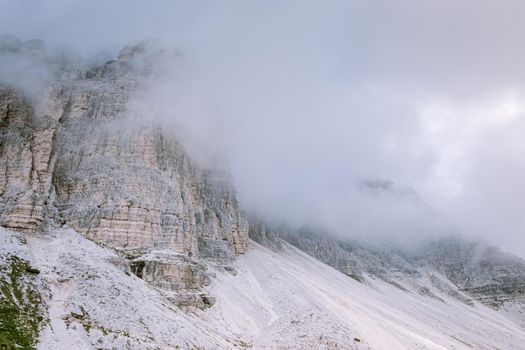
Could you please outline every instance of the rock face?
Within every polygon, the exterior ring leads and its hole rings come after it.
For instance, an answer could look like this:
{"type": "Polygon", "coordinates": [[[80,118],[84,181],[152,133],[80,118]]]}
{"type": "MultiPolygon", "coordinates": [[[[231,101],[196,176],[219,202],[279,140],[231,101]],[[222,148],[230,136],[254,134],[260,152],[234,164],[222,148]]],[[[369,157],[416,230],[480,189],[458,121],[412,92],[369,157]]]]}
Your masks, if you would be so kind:
{"type": "MultiPolygon", "coordinates": [[[[471,242],[457,238],[442,239],[431,242],[420,248],[412,250],[393,248],[393,244],[383,248],[370,246],[361,242],[347,241],[313,230],[293,230],[289,228],[275,228],[258,225],[250,228],[250,237],[263,244],[276,241],[281,238],[319,260],[333,267],[358,281],[366,283],[369,277],[381,279],[402,288],[403,282],[415,283],[419,279],[428,278],[435,287],[463,302],[470,304],[473,298],[494,309],[503,309],[516,306],[523,313],[525,309],[525,261],[491,246],[478,242],[471,242]]],[[[274,244],[270,244],[274,249],[278,250],[274,244]]]]}
{"type": "MultiPolygon", "coordinates": [[[[235,256],[246,252],[248,241],[248,226],[246,217],[239,209],[229,174],[222,170],[204,167],[191,159],[173,135],[155,126],[146,127],[129,119],[126,113],[130,96],[140,92],[140,82],[148,76],[148,59],[142,46],[123,50],[118,59],[92,69],[64,68],[51,87],[40,93],[38,100],[29,101],[21,92],[9,87],[0,88],[0,225],[10,229],[27,232],[38,232],[47,228],[67,225],[95,242],[115,249],[125,258],[148,262],[142,276],[156,286],[175,292],[197,291],[206,284],[206,264],[231,269],[235,256]],[[169,251],[176,259],[152,258],[155,251],[169,251]]],[[[19,54],[24,55],[25,46],[21,44],[19,54]]]]}
{"type": "MultiPolygon", "coordinates": [[[[350,277],[361,282],[365,281],[365,275],[372,275],[386,278],[398,274],[405,274],[409,275],[417,273],[416,268],[411,264],[410,259],[404,252],[390,248],[385,250],[370,246],[366,246],[356,241],[346,241],[337,239],[328,232],[308,229],[294,229],[284,226],[274,227],[263,224],[253,227],[250,220],[250,238],[263,245],[269,245],[265,242],[277,242],[282,239],[326,264],[331,266],[350,277]]],[[[274,244],[269,244],[275,250],[279,250],[278,246],[274,244]]]]}
{"type": "Polygon", "coordinates": [[[42,325],[46,323],[47,314],[43,300],[48,294],[38,270],[29,262],[30,256],[23,250],[26,241],[15,236],[5,236],[2,228],[0,231],[0,338],[0,349],[32,349],[38,341],[38,335],[42,325]]]}
{"type": "Polygon", "coordinates": [[[5,227],[26,232],[35,232],[39,230],[44,219],[51,183],[53,164],[52,154],[53,150],[53,140],[55,136],[56,129],[44,121],[36,124],[33,120],[33,110],[20,95],[10,89],[0,88],[0,190],[2,205],[0,212],[0,224],[5,227]]]}
{"type": "Polygon", "coordinates": [[[420,259],[423,259],[440,271],[462,290],[487,305],[497,308],[504,306],[506,303],[520,301],[525,303],[525,261],[514,256],[503,252],[497,248],[477,243],[465,242],[458,239],[450,239],[437,242],[433,242],[420,259]]]}
{"type": "Polygon", "coordinates": [[[179,254],[174,254],[168,251],[154,251],[132,260],[131,265],[131,269],[133,273],[155,287],[170,291],[174,291],[174,293],[166,293],[167,298],[175,303],[181,308],[187,311],[191,311],[197,308],[204,309],[214,304],[212,296],[199,291],[204,287],[209,285],[211,281],[204,265],[179,254]]]}

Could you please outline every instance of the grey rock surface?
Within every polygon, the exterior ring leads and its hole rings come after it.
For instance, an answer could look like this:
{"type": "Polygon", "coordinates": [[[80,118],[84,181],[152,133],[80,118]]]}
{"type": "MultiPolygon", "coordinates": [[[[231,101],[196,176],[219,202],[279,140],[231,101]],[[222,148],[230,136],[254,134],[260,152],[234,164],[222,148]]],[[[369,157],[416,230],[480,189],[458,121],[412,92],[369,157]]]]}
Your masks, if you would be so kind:
{"type": "Polygon", "coordinates": [[[44,123],[34,123],[33,108],[15,91],[8,88],[0,88],[0,191],[1,197],[0,224],[5,227],[26,232],[35,232],[39,230],[45,218],[51,184],[52,172],[54,161],[52,157],[54,139],[57,128],[44,123]]]}
{"type": "MultiPolygon", "coordinates": [[[[147,277],[154,285],[171,290],[198,290],[208,263],[231,270],[235,256],[246,251],[248,243],[248,226],[246,217],[239,208],[229,174],[222,170],[206,167],[192,159],[172,134],[153,124],[147,127],[129,120],[127,112],[130,97],[141,92],[141,83],[149,75],[150,59],[141,45],[122,50],[119,58],[97,67],[85,68],[79,65],[63,68],[49,87],[41,92],[36,100],[10,86],[0,87],[0,225],[9,229],[34,233],[49,228],[67,225],[97,243],[115,249],[125,258],[148,260],[148,270],[165,271],[147,277]],[[168,251],[181,258],[173,261],[175,272],[165,267],[171,260],[150,258],[153,251],[168,251]]],[[[9,42],[12,48],[17,42],[9,42]]],[[[26,43],[18,42],[24,48],[26,43]]]]}
{"type": "Polygon", "coordinates": [[[525,303],[525,261],[510,254],[504,253],[498,248],[480,243],[468,242],[454,238],[432,243],[418,259],[429,264],[448,277],[461,291],[465,292],[484,303],[495,308],[501,307],[507,302],[521,301],[525,303]]]}

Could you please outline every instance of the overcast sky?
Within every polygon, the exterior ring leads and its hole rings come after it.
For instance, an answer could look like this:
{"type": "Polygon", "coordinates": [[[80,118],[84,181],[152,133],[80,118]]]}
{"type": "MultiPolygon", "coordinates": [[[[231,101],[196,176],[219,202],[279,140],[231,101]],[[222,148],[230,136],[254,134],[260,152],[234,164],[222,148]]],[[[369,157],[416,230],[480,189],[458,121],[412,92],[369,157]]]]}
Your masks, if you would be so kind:
{"type": "Polygon", "coordinates": [[[154,38],[163,47],[179,50],[181,55],[163,62],[158,68],[166,72],[143,93],[140,103],[148,108],[148,113],[181,132],[188,143],[201,144],[224,153],[229,161],[242,205],[269,218],[286,219],[293,223],[322,225],[349,237],[394,237],[404,239],[455,232],[486,239],[525,258],[525,39],[525,2],[518,0],[488,1],[479,0],[319,1],[148,1],[1,0],[0,34],[10,33],[25,39],[44,39],[49,47],[73,50],[88,58],[113,57],[123,46],[154,38]]]}

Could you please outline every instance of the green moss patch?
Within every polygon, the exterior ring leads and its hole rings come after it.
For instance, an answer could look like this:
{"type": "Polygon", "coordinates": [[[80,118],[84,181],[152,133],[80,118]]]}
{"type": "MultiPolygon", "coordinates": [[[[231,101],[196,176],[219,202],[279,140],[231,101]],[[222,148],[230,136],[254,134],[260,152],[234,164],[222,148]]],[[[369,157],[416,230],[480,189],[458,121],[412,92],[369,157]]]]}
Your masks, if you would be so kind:
{"type": "Polygon", "coordinates": [[[40,271],[30,266],[27,261],[21,259],[15,256],[10,256],[7,260],[7,264],[0,266],[0,349],[3,345],[9,349],[34,349],[37,342],[39,333],[43,319],[42,312],[42,299],[40,294],[35,287],[35,280],[40,271]]]}

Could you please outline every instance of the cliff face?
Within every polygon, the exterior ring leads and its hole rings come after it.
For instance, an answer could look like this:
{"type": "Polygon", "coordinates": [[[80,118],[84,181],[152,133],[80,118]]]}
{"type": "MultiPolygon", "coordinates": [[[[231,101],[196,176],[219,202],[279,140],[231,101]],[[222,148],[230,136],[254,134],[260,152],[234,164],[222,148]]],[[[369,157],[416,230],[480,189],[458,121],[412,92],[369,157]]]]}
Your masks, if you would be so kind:
{"type": "MultiPolygon", "coordinates": [[[[52,84],[38,100],[29,102],[22,93],[10,87],[0,88],[0,225],[13,230],[33,233],[66,225],[94,241],[117,250],[125,258],[136,261],[147,260],[148,281],[155,281],[154,285],[179,293],[186,306],[189,296],[206,284],[206,264],[231,269],[235,256],[246,252],[248,240],[247,220],[239,208],[229,175],[223,171],[205,168],[193,161],[172,135],[158,127],[144,127],[127,119],[126,112],[130,96],[140,92],[140,82],[149,73],[137,61],[142,59],[142,48],[125,49],[117,60],[92,69],[75,68],[52,84]]],[[[24,53],[24,44],[20,43],[19,50],[24,53]]]]}
{"type": "Polygon", "coordinates": [[[56,207],[70,225],[92,239],[134,256],[152,249],[165,249],[194,258],[200,257],[232,259],[234,255],[245,253],[247,240],[247,223],[236,202],[235,194],[227,176],[216,171],[201,168],[192,161],[174,138],[158,129],[122,127],[114,119],[118,115],[122,97],[113,95],[116,88],[111,85],[107,91],[100,91],[100,85],[95,85],[68,93],[65,112],[60,120],[65,128],[56,139],[57,160],[53,177],[56,193],[56,207]]]}
{"type": "Polygon", "coordinates": [[[11,89],[0,88],[0,190],[2,205],[0,212],[0,224],[5,227],[26,232],[35,232],[39,230],[46,214],[46,207],[51,185],[52,172],[54,164],[52,157],[53,141],[56,131],[56,127],[47,125],[45,121],[37,124],[33,120],[33,110],[20,95],[11,89]]]}
{"type": "Polygon", "coordinates": [[[467,242],[456,239],[448,240],[432,243],[420,259],[423,259],[445,275],[464,292],[470,295],[489,306],[496,308],[504,307],[508,303],[518,302],[525,303],[525,261],[514,256],[503,252],[497,248],[477,243],[467,242]]]}

